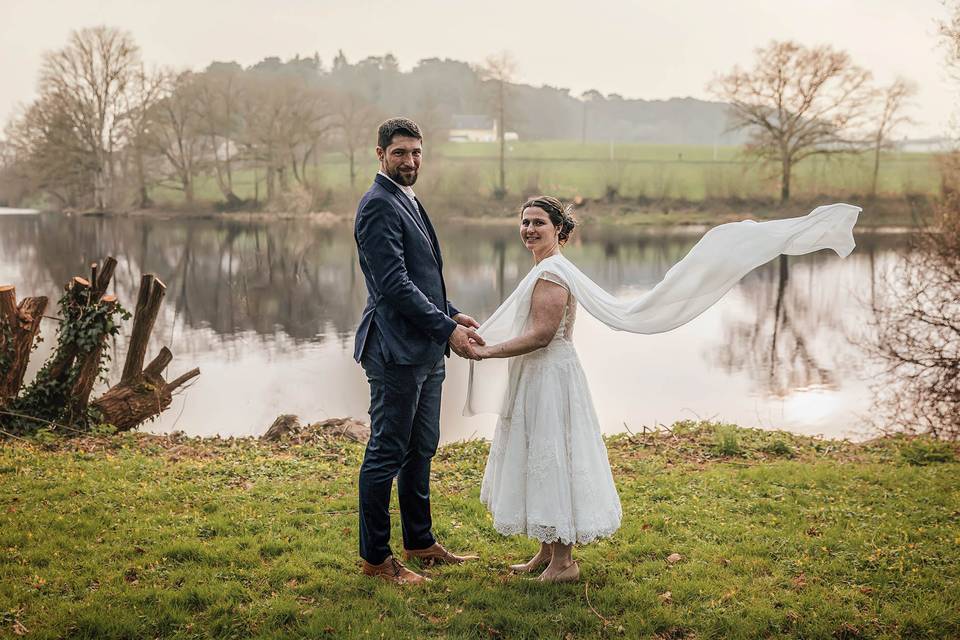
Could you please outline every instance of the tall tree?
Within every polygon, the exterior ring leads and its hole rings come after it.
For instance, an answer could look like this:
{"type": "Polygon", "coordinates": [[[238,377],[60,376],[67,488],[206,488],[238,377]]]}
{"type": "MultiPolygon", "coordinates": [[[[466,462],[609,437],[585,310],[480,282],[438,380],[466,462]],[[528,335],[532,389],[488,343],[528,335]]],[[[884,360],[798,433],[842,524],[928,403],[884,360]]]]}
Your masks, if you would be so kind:
{"type": "Polygon", "coordinates": [[[139,208],[146,208],[152,206],[148,188],[150,181],[148,174],[147,159],[151,151],[150,134],[149,127],[158,102],[162,98],[165,87],[165,76],[161,71],[148,70],[142,65],[134,74],[131,83],[131,89],[127,94],[127,107],[124,113],[124,118],[128,131],[126,137],[133,160],[137,192],[136,203],[139,208]]]}
{"type": "Polygon", "coordinates": [[[240,99],[242,67],[235,63],[213,63],[197,78],[198,94],[198,106],[201,118],[201,130],[208,140],[213,167],[218,186],[229,207],[238,207],[242,201],[234,192],[233,181],[233,173],[235,149],[235,137],[239,128],[239,115],[238,104],[240,99]]]}
{"type": "Polygon", "coordinates": [[[794,42],[774,42],[764,48],[757,49],[755,66],[750,71],[736,67],[729,73],[716,78],[708,87],[712,93],[729,104],[734,128],[749,128],[751,137],[747,148],[760,157],[780,164],[781,203],[790,199],[792,171],[797,163],[810,156],[843,152],[854,148],[857,133],[871,96],[869,87],[870,73],[854,64],[847,53],[824,46],[808,48],[794,42]]]}
{"type": "Polygon", "coordinates": [[[600,103],[604,99],[602,94],[596,90],[588,90],[581,95],[580,100],[582,104],[581,144],[586,144],[589,118],[589,108],[592,102],[600,103]]]}
{"type": "Polygon", "coordinates": [[[113,194],[114,156],[121,145],[124,132],[124,116],[127,104],[126,94],[139,67],[139,50],[128,32],[103,26],[73,31],[65,48],[45,54],[41,69],[40,94],[44,99],[55,104],[56,110],[68,118],[92,163],[93,205],[101,211],[107,207],[113,194]]]}
{"type": "Polygon", "coordinates": [[[506,196],[505,171],[505,134],[507,122],[509,94],[509,86],[515,75],[517,66],[515,60],[509,52],[504,51],[487,58],[479,70],[481,77],[492,85],[494,106],[497,116],[497,130],[499,146],[499,186],[495,192],[496,198],[501,199],[506,196]]]}
{"type": "Polygon", "coordinates": [[[350,186],[355,187],[357,172],[356,164],[358,154],[374,145],[376,137],[375,129],[382,119],[382,114],[354,91],[347,90],[337,94],[334,99],[335,122],[339,141],[343,152],[348,159],[350,186]]]}
{"type": "Polygon", "coordinates": [[[76,128],[73,119],[63,108],[62,103],[42,95],[18,117],[10,121],[5,130],[8,152],[13,158],[10,162],[28,182],[31,188],[53,198],[60,207],[92,206],[92,188],[96,159],[90,152],[87,142],[76,128]]]}
{"type": "Polygon", "coordinates": [[[874,163],[871,186],[871,195],[875,197],[877,190],[881,151],[892,147],[892,133],[898,127],[911,121],[903,112],[908,105],[908,101],[916,92],[916,85],[904,78],[898,77],[893,83],[877,90],[875,99],[879,107],[875,120],[876,126],[873,136],[874,163]]]}
{"type": "Polygon", "coordinates": [[[242,130],[239,140],[249,158],[264,167],[268,201],[287,190],[289,183],[288,176],[291,172],[297,182],[307,186],[306,165],[316,151],[321,140],[333,124],[329,97],[316,83],[299,74],[284,74],[261,71],[248,71],[244,76],[244,84],[239,105],[242,130]]]}
{"type": "Polygon", "coordinates": [[[200,127],[199,91],[192,71],[168,76],[168,94],[155,105],[150,135],[154,147],[166,160],[170,169],[168,186],[181,190],[188,206],[194,205],[195,179],[204,165],[205,140],[200,127]]]}

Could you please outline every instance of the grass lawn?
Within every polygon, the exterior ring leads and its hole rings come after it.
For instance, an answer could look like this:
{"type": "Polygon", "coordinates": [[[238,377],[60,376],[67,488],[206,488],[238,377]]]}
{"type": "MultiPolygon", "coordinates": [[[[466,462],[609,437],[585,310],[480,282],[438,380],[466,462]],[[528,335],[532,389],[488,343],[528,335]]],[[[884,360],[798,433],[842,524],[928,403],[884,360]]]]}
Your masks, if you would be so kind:
{"type": "Polygon", "coordinates": [[[429,570],[434,582],[421,588],[399,588],[358,574],[355,480],[363,446],[318,438],[307,444],[259,444],[254,441],[204,441],[133,434],[31,443],[8,441],[0,449],[0,635],[36,638],[414,638],[445,637],[492,638],[758,638],[960,638],[960,469],[954,448],[919,439],[887,438],[860,445],[708,424],[677,423],[672,434],[611,437],[608,447],[625,514],[622,528],[612,539],[578,549],[583,582],[550,586],[506,573],[505,565],[531,556],[536,544],[522,538],[504,538],[496,534],[477,496],[487,445],[478,441],[442,447],[433,470],[435,533],[452,550],[480,552],[482,560],[466,566],[429,570]]]}
{"type": "MultiPolygon", "coordinates": [[[[506,173],[509,194],[540,192],[566,197],[601,198],[614,189],[619,197],[692,201],[779,198],[779,175],[775,166],[757,162],[742,154],[742,148],[678,145],[580,143],[567,141],[517,141],[508,144],[506,173]]],[[[498,183],[498,145],[494,143],[445,143],[434,149],[427,146],[420,187],[433,195],[488,197],[498,183]]],[[[793,177],[793,194],[800,199],[827,196],[841,198],[869,193],[872,174],[872,154],[812,157],[798,164],[793,177]]],[[[933,154],[889,152],[882,155],[878,191],[884,197],[899,197],[912,194],[936,194],[941,184],[933,154]]],[[[348,166],[342,153],[327,152],[307,171],[312,183],[339,196],[350,190],[348,166]]],[[[249,168],[234,171],[234,190],[241,198],[253,198],[255,180],[260,180],[259,198],[266,197],[262,171],[258,177],[249,168]]],[[[201,176],[196,183],[196,199],[201,202],[213,202],[223,199],[212,176],[201,176]]],[[[372,151],[358,161],[358,194],[366,189],[377,166],[372,151]]],[[[158,203],[176,206],[183,202],[181,192],[157,187],[151,193],[158,203]]]]}

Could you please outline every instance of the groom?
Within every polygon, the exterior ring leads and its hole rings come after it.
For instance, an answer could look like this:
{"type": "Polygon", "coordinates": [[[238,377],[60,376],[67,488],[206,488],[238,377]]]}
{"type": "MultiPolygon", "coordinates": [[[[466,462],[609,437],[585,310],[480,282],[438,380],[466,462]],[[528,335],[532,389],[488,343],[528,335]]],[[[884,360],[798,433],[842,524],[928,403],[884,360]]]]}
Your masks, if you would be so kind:
{"type": "Polygon", "coordinates": [[[480,325],[471,317],[459,312],[446,298],[440,246],[425,209],[413,191],[422,159],[422,137],[418,125],[407,118],[391,118],[379,126],[376,152],[381,166],[372,185],[359,202],[355,225],[355,238],[369,297],[356,333],[354,358],[361,363],[370,385],[371,434],[359,475],[359,542],[364,574],[380,577],[399,584],[423,582],[428,579],[403,566],[392,554],[389,544],[390,533],[389,500],[394,477],[397,483],[405,559],[418,558],[424,563],[460,563],[476,556],[458,556],[449,552],[433,538],[429,496],[430,464],[438,446],[441,386],[445,376],[444,356],[452,350],[464,358],[478,359],[470,340],[484,344],[474,329],[480,325]]]}

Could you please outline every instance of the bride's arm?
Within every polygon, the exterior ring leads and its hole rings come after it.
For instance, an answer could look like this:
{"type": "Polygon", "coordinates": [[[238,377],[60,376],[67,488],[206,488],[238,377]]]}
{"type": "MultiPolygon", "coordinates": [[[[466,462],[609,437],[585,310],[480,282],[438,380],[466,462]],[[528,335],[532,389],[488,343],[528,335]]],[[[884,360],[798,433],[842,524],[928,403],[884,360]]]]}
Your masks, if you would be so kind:
{"type": "Polygon", "coordinates": [[[480,358],[507,358],[532,352],[549,344],[559,328],[568,296],[567,289],[556,283],[541,279],[534,286],[531,302],[530,321],[525,332],[515,338],[496,344],[473,348],[480,358]]]}

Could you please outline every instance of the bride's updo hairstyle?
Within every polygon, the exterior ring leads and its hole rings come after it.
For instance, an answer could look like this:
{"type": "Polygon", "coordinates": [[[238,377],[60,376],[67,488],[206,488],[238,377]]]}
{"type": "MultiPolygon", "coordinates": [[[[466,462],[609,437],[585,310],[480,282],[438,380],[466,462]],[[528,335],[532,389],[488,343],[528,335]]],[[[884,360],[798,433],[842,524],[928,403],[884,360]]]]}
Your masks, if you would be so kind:
{"type": "Polygon", "coordinates": [[[552,224],[559,229],[558,237],[560,245],[564,245],[569,238],[577,224],[577,222],[571,214],[572,206],[565,207],[560,200],[551,196],[537,196],[527,200],[520,208],[520,216],[527,208],[534,207],[538,207],[548,214],[552,224]]]}

